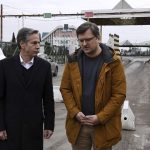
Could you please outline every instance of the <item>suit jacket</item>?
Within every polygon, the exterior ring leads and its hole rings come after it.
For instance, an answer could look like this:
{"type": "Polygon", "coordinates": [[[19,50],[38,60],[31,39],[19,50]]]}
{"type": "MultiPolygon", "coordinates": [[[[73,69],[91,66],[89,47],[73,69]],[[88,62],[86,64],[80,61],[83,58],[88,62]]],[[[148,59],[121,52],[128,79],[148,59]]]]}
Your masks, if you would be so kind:
{"type": "Polygon", "coordinates": [[[13,57],[5,59],[0,61],[0,130],[6,130],[8,135],[8,140],[4,141],[0,141],[0,150],[43,150],[43,122],[44,124],[44,128],[47,129],[54,130],[54,115],[55,117],[54,108],[54,103],[53,92],[52,79],[51,68],[50,64],[41,58],[35,57],[31,75],[28,81],[25,84],[22,72],[22,66],[20,62],[19,55],[13,57]]]}

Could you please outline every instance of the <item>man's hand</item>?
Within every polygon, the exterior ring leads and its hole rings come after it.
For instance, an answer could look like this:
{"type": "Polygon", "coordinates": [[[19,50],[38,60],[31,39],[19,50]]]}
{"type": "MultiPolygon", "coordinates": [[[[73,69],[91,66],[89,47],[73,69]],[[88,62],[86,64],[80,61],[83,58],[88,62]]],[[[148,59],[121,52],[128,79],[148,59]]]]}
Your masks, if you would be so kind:
{"type": "Polygon", "coordinates": [[[96,125],[100,123],[98,119],[97,115],[88,115],[84,118],[87,118],[83,120],[85,121],[81,123],[87,125],[93,125],[91,126],[96,125]]]}
{"type": "Polygon", "coordinates": [[[83,123],[86,118],[84,114],[82,112],[78,112],[80,113],[77,113],[76,118],[80,123],[83,123]]]}
{"type": "Polygon", "coordinates": [[[44,139],[48,139],[52,136],[53,132],[54,131],[49,130],[45,130],[44,129],[43,134],[44,139]]]}
{"type": "Polygon", "coordinates": [[[0,140],[7,140],[7,134],[6,130],[2,130],[4,131],[0,131],[0,140]]]}

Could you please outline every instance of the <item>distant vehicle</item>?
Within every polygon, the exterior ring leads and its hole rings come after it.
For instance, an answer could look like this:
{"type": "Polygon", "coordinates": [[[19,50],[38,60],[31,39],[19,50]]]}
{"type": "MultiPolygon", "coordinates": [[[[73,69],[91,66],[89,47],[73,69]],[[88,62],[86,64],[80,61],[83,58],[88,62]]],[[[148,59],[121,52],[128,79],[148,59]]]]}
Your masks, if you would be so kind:
{"type": "Polygon", "coordinates": [[[55,62],[49,57],[48,56],[47,54],[43,53],[38,53],[38,55],[37,56],[47,61],[51,64],[51,69],[53,76],[57,76],[58,74],[58,64],[55,62]]]}
{"type": "Polygon", "coordinates": [[[3,53],[2,49],[0,47],[0,60],[6,58],[3,53]]]}

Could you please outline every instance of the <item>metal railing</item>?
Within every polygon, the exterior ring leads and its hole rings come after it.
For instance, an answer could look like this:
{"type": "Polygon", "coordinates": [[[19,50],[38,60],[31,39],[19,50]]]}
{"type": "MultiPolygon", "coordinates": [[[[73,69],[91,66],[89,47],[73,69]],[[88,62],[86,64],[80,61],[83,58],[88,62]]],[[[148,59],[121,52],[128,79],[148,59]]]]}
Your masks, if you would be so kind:
{"type": "MultiPolygon", "coordinates": [[[[46,45],[42,45],[40,46],[44,47],[44,53],[45,53],[54,61],[58,63],[62,64],[66,62],[67,55],[69,54],[68,50],[63,46],[59,47],[54,46],[50,46],[45,44],[46,45]]],[[[3,51],[3,52],[6,57],[10,57],[18,54],[19,53],[19,49],[17,45],[17,43],[9,42],[0,42],[0,46],[3,51]]]]}

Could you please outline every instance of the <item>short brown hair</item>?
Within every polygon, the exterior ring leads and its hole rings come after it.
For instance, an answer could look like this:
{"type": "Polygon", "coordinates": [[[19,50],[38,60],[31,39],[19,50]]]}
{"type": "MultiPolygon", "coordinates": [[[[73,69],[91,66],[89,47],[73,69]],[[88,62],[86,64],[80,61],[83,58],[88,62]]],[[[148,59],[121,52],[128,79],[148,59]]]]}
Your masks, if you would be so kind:
{"type": "Polygon", "coordinates": [[[85,32],[89,29],[92,31],[93,35],[99,39],[100,39],[100,35],[98,26],[94,23],[88,22],[86,22],[82,24],[77,28],[76,32],[77,36],[77,38],[79,34],[83,34],[85,32]]]}

